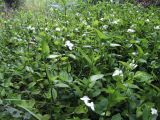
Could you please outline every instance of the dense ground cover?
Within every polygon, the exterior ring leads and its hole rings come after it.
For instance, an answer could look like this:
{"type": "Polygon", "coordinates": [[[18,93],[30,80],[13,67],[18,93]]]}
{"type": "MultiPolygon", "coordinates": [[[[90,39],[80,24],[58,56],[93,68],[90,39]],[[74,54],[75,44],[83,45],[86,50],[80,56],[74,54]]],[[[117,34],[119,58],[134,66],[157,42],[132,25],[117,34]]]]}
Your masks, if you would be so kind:
{"type": "Polygon", "coordinates": [[[156,120],[160,107],[160,47],[160,9],[152,7],[146,8],[129,4],[120,4],[100,3],[95,5],[91,5],[86,3],[65,2],[53,4],[45,9],[29,10],[27,8],[8,15],[1,13],[0,24],[0,120],[19,120],[23,119],[28,120],[47,120],[51,119],[60,120],[137,120],[156,120]]]}

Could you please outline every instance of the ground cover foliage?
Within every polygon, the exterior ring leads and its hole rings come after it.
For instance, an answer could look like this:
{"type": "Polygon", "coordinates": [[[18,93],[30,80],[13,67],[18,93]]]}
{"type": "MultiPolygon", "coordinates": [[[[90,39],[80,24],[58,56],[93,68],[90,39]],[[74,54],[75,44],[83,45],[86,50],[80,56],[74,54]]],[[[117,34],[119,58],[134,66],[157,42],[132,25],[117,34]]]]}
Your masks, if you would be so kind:
{"type": "Polygon", "coordinates": [[[0,22],[0,120],[23,120],[21,119],[30,120],[100,120],[159,120],[158,115],[160,108],[160,60],[160,9],[153,7],[146,8],[127,3],[125,4],[117,4],[102,2],[93,5],[83,2],[63,2],[55,2],[50,4],[46,4],[47,8],[39,10],[35,12],[31,10],[23,10],[15,11],[15,13],[6,17],[5,14],[1,13],[0,22]],[[91,107],[88,102],[93,102],[94,106],[91,107]],[[88,97],[89,101],[83,100],[88,97]]]}

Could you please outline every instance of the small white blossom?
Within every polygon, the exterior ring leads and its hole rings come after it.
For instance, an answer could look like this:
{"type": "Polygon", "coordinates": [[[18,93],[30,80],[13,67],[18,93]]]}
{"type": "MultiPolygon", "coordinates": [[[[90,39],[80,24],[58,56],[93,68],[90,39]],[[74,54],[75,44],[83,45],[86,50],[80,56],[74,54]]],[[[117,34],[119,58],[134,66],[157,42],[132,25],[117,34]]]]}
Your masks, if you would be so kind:
{"type": "Polygon", "coordinates": [[[110,45],[111,47],[115,47],[122,46],[120,44],[112,43],[110,45]]]}
{"type": "Polygon", "coordinates": [[[88,102],[88,107],[89,107],[94,111],[95,111],[94,104],[93,102],[89,103],[88,102]]]}
{"type": "Polygon", "coordinates": [[[35,30],[35,28],[31,26],[28,26],[27,29],[34,32],[35,30]]]}
{"type": "Polygon", "coordinates": [[[52,59],[56,59],[54,58],[60,57],[60,55],[56,55],[52,54],[54,55],[50,55],[46,58],[52,59]]]}
{"type": "Polygon", "coordinates": [[[69,21],[66,21],[63,23],[68,24],[69,24],[69,21]]]}
{"type": "Polygon", "coordinates": [[[75,32],[79,32],[79,29],[77,28],[75,28],[75,32]]]}
{"type": "Polygon", "coordinates": [[[86,35],[86,33],[82,34],[82,37],[85,37],[86,35]]]}
{"type": "Polygon", "coordinates": [[[85,105],[89,107],[94,111],[95,111],[94,104],[93,102],[89,102],[90,100],[91,99],[87,96],[82,96],[84,97],[80,98],[83,102],[84,100],[85,105]]]}
{"type": "Polygon", "coordinates": [[[100,21],[104,21],[104,18],[100,18],[100,21]]]}
{"type": "Polygon", "coordinates": [[[57,27],[55,30],[55,31],[60,32],[61,30],[61,29],[57,27]]]}
{"type": "Polygon", "coordinates": [[[45,31],[48,31],[48,28],[45,28],[45,31]]]}
{"type": "Polygon", "coordinates": [[[84,25],[87,25],[87,23],[84,19],[82,22],[84,25]]]}
{"type": "Polygon", "coordinates": [[[146,19],[145,22],[150,22],[150,20],[148,19],[146,19]]]}
{"type": "Polygon", "coordinates": [[[128,29],[127,32],[132,33],[136,32],[135,31],[134,29],[128,29]]]}
{"type": "Polygon", "coordinates": [[[132,63],[129,64],[132,69],[134,69],[139,65],[132,63]]]}
{"type": "Polygon", "coordinates": [[[114,77],[115,76],[119,76],[123,77],[123,73],[122,70],[118,69],[116,69],[112,75],[114,77]]]}
{"type": "Polygon", "coordinates": [[[83,21],[83,18],[78,19],[81,21],[83,21]]]}
{"type": "Polygon", "coordinates": [[[133,46],[133,44],[128,44],[128,46],[129,48],[133,46]]]}
{"type": "Polygon", "coordinates": [[[108,27],[108,25],[103,25],[102,28],[106,30],[108,27]]]}
{"type": "Polygon", "coordinates": [[[154,29],[156,30],[160,30],[160,26],[155,26],[154,29]]]}
{"type": "Polygon", "coordinates": [[[85,102],[83,103],[89,103],[87,102],[91,99],[87,96],[83,96],[82,98],[79,98],[85,102]]]}
{"type": "Polygon", "coordinates": [[[114,24],[119,24],[117,23],[121,20],[116,20],[110,23],[114,24]]]}
{"type": "Polygon", "coordinates": [[[154,115],[158,115],[158,113],[156,109],[155,108],[151,108],[151,114],[154,115]]]}
{"type": "Polygon", "coordinates": [[[65,46],[69,48],[69,50],[72,50],[74,45],[74,44],[67,40],[65,43],[65,46]]]}
{"type": "Polygon", "coordinates": [[[137,52],[132,52],[132,56],[133,54],[134,56],[138,54],[137,52]]]}
{"type": "Polygon", "coordinates": [[[76,16],[80,16],[80,13],[76,13],[76,16]]]}
{"type": "Polygon", "coordinates": [[[110,0],[111,3],[113,3],[113,0],[110,0]]]}

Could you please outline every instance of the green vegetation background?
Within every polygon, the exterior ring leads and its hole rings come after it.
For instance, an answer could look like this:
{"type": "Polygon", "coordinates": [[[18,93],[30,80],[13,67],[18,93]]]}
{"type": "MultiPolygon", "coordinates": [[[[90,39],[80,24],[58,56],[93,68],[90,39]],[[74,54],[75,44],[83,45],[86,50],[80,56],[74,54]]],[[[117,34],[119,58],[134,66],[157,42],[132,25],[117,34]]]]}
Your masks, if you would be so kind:
{"type": "Polygon", "coordinates": [[[32,1],[27,0],[23,6],[17,10],[2,10],[0,18],[0,120],[23,120],[21,119],[31,120],[95,120],[158,120],[160,108],[160,48],[160,8],[153,6],[145,7],[127,2],[122,4],[107,2],[100,2],[94,5],[86,2],[78,1],[49,1],[41,0],[41,2],[37,0],[32,1]],[[94,104],[95,110],[93,110],[80,99],[84,96],[88,96],[94,104]],[[154,108],[156,111],[152,112],[154,108]]]}

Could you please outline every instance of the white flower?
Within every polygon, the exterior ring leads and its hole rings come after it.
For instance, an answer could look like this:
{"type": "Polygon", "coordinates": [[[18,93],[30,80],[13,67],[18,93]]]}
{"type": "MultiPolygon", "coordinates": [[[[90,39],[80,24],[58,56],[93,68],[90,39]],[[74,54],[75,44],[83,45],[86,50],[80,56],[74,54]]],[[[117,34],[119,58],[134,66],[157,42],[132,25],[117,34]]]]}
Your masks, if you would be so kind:
{"type": "Polygon", "coordinates": [[[84,25],[87,25],[87,23],[84,19],[82,22],[84,25]]]}
{"type": "Polygon", "coordinates": [[[121,20],[116,20],[110,23],[114,24],[119,24],[117,23],[121,20]]]}
{"type": "Polygon", "coordinates": [[[134,56],[138,54],[137,52],[132,52],[132,56],[133,54],[134,56]]]}
{"type": "Polygon", "coordinates": [[[113,3],[113,0],[110,0],[111,3],[113,3]]]}
{"type": "Polygon", "coordinates": [[[80,16],[80,13],[76,13],[76,16],[80,16]]]}
{"type": "Polygon", "coordinates": [[[132,63],[129,64],[132,69],[134,69],[139,65],[132,63]]]}
{"type": "Polygon", "coordinates": [[[100,18],[100,21],[104,21],[104,18],[100,18]]]}
{"type": "Polygon", "coordinates": [[[160,30],[160,26],[155,26],[154,29],[156,30],[160,30]]]}
{"type": "Polygon", "coordinates": [[[75,32],[79,32],[79,29],[77,28],[75,28],[75,32]]]}
{"type": "Polygon", "coordinates": [[[102,27],[103,29],[107,29],[108,27],[108,25],[103,25],[102,27]]]}
{"type": "Polygon", "coordinates": [[[89,103],[88,102],[88,107],[89,107],[94,111],[95,111],[94,104],[93,102],[89,103]]]}
{"type": "Polygon", "coordinates": [[[89,102],[88,101],[91,99],[87,96],[83,96],[82,98],[79,98],[84,101],[85,104],[89,102]]]}
{"type": "Polygon", "coordinates": [[[146,18],[145,22],[149,22],[151,20],[147,19],[146,18]]]}
{"type": "Polygon", "coordinates": [[[128,29],[127,32],[132,33],[136,32],[135,31],[134,29],[128,29]]]}
{"type": "Polygon", "coordinates": [[[115,47],[122,46],[120,44],[112,43],[110,45],[111,47],[115,47]]]}
{"type": "Polygon", "coordinates": [[[66,21],[63,23],[68,24],[69,24],[69,21],[66,21]]]}
{"type": "Polygon", "coordinates": [[[89,107],[94,111],[95,111],[94,104],[93,102],[89,102],[90,98],[87,96],[82,96],[84,97],[80,98],[83,102],[84,100],[85,105],[89,107]]]}
{"type": "Polygon", "coordinates": [[[31,26],[28,26],[27,29],[34,32],[35,30],[35,28],[31,26]]]}
{"type": "Polygon", "coordinates": [[[56,59],[54,58],[60,57],[60,55],[56,55],[52,54],[54,55],[50,55],[46,58],[52,59],[56,59]]]}
{"type": "Polygon", "coordinates": [[[114,77],[115,76],[119,76],[123,77],[123,73],[122,70],[118,69],[116,69],[112,75],[114,77]]]}
{"type": "Polygon", "coordinates": [[[85,37],[86,35],[86,33],[82,34],[82,37],[85,37]]]}
{"type": "Polygon", "coordinates": [[[155,108],[151,108],[151,114],[154,115],[158,115],[158,113],[156,109],[155,108]]]}
{"type": "Polygon", "coordinates": [[[45,31],[48,31],[48,28],[45,28],[45,31]]]}
{"type": "Polygon", "coordinates": [[[56,28],[55,31],[60,32],[62,30],[60,28],[56,28]]]}
{"type": "Polygon", "coordinates": [[[72,50],[74,45],[74,44],[67,40],[65,43],[65,46],[69,48],[69,50],[72,50]]]}

